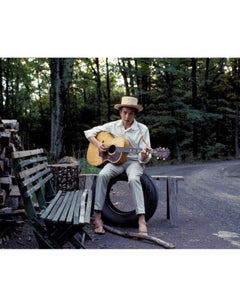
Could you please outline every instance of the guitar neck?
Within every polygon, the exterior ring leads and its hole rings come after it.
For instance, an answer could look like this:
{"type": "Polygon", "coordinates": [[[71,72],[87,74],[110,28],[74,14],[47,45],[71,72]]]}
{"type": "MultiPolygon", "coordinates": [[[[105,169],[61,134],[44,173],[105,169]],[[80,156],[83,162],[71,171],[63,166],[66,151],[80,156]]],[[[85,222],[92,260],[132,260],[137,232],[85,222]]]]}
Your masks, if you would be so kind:
{"type": "MultiPolygon", "coordinates": [[[[158,159],[164,159],[164,160],[169,156],[170,152],[168,148],[158,148],[156,149],[146,149],[146,150],[158,159]]],[[[125,147],[115,147],[116,152],[121,153],[133,153],[137,154],[141,152],[142,150],[141,148],[125,147]]]]}
{"type": "Polygon", "coordinates": [[[141,152],[142,150],[141,148],[125,147],[116,147],[116,151],[119,152],[124,153],[122,152],[129,153],[133,153],[137,154],[141,152]]]}

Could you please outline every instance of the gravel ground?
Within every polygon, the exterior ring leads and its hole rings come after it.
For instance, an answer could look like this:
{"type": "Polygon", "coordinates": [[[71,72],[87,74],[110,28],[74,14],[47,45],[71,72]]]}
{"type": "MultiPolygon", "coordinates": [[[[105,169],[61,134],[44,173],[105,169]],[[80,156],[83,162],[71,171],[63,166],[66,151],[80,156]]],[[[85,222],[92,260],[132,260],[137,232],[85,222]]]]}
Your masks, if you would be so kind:
{"type": "MultiPolygon", "coordinates": [[[[149,235],[159,238],[174,245],[176,249],[240,249],[240,199],[239,195],[240,177],[240,161],[236,160],[227,161],[152,167],[146,169],[147,173],[153,175],[173,175],[184,176],[184,181],[179,181],[178,206],[178,221],[177,226],[172,226],[166,218],[166,196],[163,182],[158,182],[159,200],[158,208],[153,216],[148,222],[148,227],[149,235]]],[[[93,233],[93,223],[87,228],[93,240],[86,241],[86,249],[162,249],[163,247],[147,241],[121,237],[108,232],[104,235],[100,236],[93,233]]],[[[4,249],[38,249],[38,244],[26,222],[22,225],[15,226],[8,235],[6,240],[1,241],[0,247],[4,249]]],[[[138,231],[130,228],[124,229],[117,228],[123,231],[138,231]]]]}

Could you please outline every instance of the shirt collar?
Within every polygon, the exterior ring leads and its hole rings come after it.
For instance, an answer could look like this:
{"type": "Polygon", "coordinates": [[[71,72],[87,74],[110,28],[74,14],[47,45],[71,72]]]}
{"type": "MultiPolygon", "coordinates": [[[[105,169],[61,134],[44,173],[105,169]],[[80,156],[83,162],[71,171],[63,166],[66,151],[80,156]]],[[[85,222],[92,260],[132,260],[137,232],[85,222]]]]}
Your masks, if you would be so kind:
{"type": "MultiPolygon", "coordinates": [[[[137,130],[138,129],[138,125],[136,120],[134,119],[133,123],[130,128],[127,129],[137,130]]],[[[124,128],[123,125],[121,118],[118,123],[118,125],[124,128]]]]}

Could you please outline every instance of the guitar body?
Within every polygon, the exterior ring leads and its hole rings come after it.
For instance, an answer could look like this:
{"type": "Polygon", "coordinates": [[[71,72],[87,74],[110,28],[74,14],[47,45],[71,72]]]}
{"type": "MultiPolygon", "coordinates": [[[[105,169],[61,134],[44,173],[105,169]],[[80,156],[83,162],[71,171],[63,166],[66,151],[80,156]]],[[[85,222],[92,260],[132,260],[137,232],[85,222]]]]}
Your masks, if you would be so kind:
{"type": "Polygon", "coordinates": [[[115,151],[116,147],[129,147],[129,142],[122,137],[115,137],[110,134],[111,133],[105,132],[99,132],[96,137],[98,141],[102,142],[107,146],[109,146],[109,149],[105,152],[99,152],[98,148],[90,142],[89,145],[87,153],[87,160],[89,164],[98,167],[103,167],[106,163],[111,162],[111,163],[119,165],[126,161],[127,156],[127,152],[119,152],[115,151]]]}

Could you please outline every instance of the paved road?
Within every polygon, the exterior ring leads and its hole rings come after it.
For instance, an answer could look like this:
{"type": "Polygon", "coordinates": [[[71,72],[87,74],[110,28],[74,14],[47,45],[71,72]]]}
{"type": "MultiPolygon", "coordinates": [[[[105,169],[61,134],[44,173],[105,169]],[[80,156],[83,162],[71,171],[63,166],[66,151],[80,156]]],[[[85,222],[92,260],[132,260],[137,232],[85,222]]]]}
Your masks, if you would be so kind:
{"type": "MultiPolygon", "coordinates": [[[[171,243],[178,249],[240,249],[240,243],[240,160],[228,161],[178,165],[154,167],[147,167],[146,172],[152,175],[175,175],[184,176],[184,181],[179,182],[178,207],[178,226],[172,227],[166,217],[166,195],[164,189],[164,182],[160,183],[159,190],[159,202],[158,207],[154,215],[148,222],[149,234],[171,243]]],[[[92,235],[93,241],[87,241],[87,248],[94,249],[158,249],[163,247],[144,241],[120,237],[110,233],[107,233],[103,236],[92,235]]],[[[129,231],[137,231],[137,229],[129,229],[123,229],[129,231]]]]}

